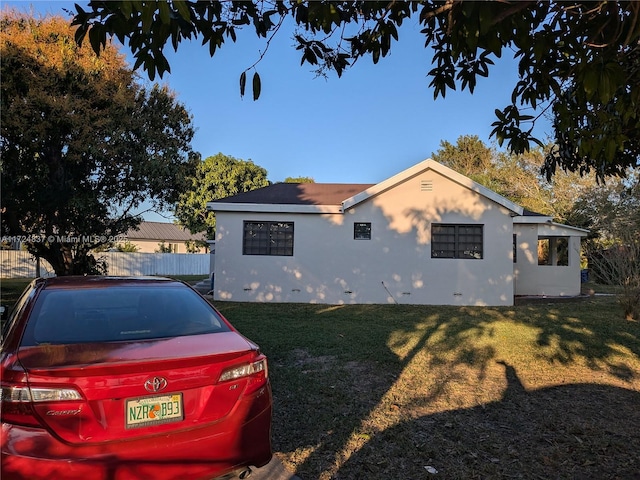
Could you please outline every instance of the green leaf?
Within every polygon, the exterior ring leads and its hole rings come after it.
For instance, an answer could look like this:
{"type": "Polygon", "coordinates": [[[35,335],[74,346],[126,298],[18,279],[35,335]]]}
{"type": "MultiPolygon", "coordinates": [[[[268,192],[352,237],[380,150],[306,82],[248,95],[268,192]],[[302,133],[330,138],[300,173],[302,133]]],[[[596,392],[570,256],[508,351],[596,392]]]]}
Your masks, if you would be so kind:
{"type": "Polygon", "coordinates": [[[240,78],[240,93],[241,97],[243,97],[245,93],[246,81],[246,71],[245,71],[241,73],[240,78]]]}
{"type": "Polygon", "coordinates": [[[598,88],[598,71],[593,68],[589,68],[585,74],[583,80],[583,87],[588,99],[591,99],[598,88]]]}
{"type": "Polygon", "coordinates": [[[122,1],[121,4],[121,9],[122,13],[125,18],[129,18],[131,15],[133,6],[131,2],[129,1],[122,1]]]}
{"type": "Polygon", "coordinates": [[[173,3],[176,7],[180,16],[186,21],[190,21],[190,11],[188,6],[184,0],[174,0],[173,3]]]}
{"type": "Polygon", "coordinates": [[[104,43],[102,40],[104,33],[103,29],[101,25],[97,26],[94,25],[89,31],[89,37],[90,43],[94,52],[99,53],[102,45],[104,47],[104,43]]]}
{"type": "Polygon", "coordinates": [[[152,26],[154,13],[154,8],[147,6],[142,13],[142,32],[145,34],[149,34],[152,26]]]}
{"type": "Polygon", "coordinates": [[[317,58],[311,48],[307,47],[304,49],[304,53],[303,56],[301,60],[301,65],[306,61],[313,65],[317,65],[317,58]]]}
{"type": "Polygon", "coordinates": [[[380,46],[375,46],[372,52],[372,59],[374,64],[377,64],[379,60],[381,52],[380,46]]]}
{"type": "Polygon", "coordinates": [[[170,11],[168,3],[165,1],[160,1],[162,2],[158,2],[160,17],[161,21],[165,24],[166,24],[170,23],[170,11]]]}
{"type": "Polygon", "coordinates": [[[259,98],[261,91],[261,80],[259,75],[256,71],[253,76],[252,84],[253,88],[253,100],[255,101],[259,98]]]}

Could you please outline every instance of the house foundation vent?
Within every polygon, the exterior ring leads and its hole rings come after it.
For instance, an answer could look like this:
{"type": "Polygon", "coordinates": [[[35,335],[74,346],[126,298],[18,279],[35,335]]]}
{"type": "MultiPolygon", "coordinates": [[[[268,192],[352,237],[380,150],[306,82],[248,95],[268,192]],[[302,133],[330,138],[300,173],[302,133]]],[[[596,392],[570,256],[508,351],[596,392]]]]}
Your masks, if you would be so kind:
{"type": "Polygon", "coordinates": [[[420,190],[422,191],[429,192],[433,191],[433,181],[431,180],[421,180],[420,185],[420,190]]]}

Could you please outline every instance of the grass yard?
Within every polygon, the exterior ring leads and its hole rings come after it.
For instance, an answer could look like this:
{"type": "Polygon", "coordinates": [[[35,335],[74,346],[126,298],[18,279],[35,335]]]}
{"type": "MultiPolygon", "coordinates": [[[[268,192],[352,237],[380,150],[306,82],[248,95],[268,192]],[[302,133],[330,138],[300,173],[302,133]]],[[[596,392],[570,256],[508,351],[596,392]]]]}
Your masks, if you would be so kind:
{"type": "Polygon", "coordinates": [[[274,397],[274,450],[287,467],[305,480],[352,479],[485,479],[489,478],[564,479],[640,479],[640,323],[623,320],[614,297],[594,297],[574,303],[551,303],[506,307],[354,306],[216,303],[217,307],[246,335],[259,343],[269,358],[274,397]]]}
{"type": "Polygon", "coordinates": [[[0,301],[2,305],[12,306],[18,299],[20,295],[26,287],[33,279],[29,278],[5,279],[0,279],[0,301]]]}

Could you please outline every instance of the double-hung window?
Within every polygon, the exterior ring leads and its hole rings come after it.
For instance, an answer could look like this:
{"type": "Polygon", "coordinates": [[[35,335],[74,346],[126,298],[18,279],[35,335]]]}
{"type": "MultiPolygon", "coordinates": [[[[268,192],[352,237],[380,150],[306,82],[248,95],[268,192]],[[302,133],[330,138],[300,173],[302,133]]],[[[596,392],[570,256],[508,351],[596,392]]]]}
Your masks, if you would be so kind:
{"type": "Polygon", "coordinates": [[[243,255],[292,256],[294,243],[294,222],[258,221],[244,221],[243,244],[243,255]]]}
{"type": "Polygon", "coordinates": [[[432,246],[431,253],[431,258],[479,259],[483,259],[483,225],[465,224],[432,224],[431,233],[432,246]]]}

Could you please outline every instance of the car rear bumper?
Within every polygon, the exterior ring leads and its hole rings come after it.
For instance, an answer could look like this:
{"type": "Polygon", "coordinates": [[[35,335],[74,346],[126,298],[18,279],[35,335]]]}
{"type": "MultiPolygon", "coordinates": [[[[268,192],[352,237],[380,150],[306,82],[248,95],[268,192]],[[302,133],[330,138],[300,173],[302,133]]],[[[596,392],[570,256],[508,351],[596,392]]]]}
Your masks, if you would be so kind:
{"type": "Polygon", "coordinates": [[[1,445],[2,479],[50,479],[54,478],[104,480],[154,479],[161,480],[186,479],[207,479],[233,471],[245,466],[262,466],[268,463],[272,457],[270,435],[271,427],[272,403],[270,385],[267,385],[239,403],[231,414],[224,420],[215,424],[125,442],[119,441],[99,444],[71,445],[60,441],[44,429],[20,426],[2,423],[1,445]]]}

